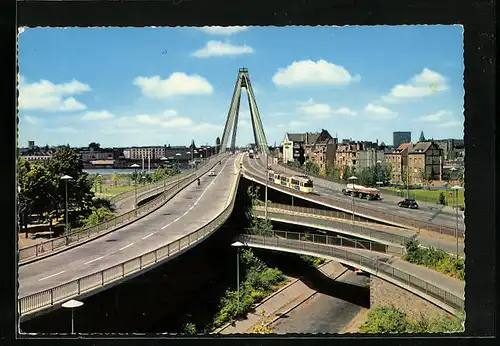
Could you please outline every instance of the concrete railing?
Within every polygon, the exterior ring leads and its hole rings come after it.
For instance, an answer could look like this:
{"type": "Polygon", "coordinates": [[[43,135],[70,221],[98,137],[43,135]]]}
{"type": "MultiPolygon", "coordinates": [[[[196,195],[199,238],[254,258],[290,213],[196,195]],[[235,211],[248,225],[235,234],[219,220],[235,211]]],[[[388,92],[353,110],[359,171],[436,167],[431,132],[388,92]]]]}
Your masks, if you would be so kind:
{"type": "MultiPolygon", "coordinates": [[[[65,235],[34,245],[19,249],[19,264],[22,265],[38,258],[42,258],[66,248],[73,246],[77,243],[86,241],[92,238],[115,230],[123,227],[146,215],[161,206],[200,176],[204,174],[210,169],[210,165],[198,170],[185,178],[179,184],[166,191],[160,196],[144,205],[133,210],[112,218],[104,222],[97,225],[74,231],[65,235]]],[[[215,161],[211,161],[215,165],[215,161]]]]}
{"type": "MultiPolygon", "coordinates": [[[[323,217],[335,218],[335,211],[322,210],[311,208],[272,204],[268,203],[268,217],[272,219],[278,219],[277,221],[284,219],[293,223],[302,224],[312,227],[334,229],[356,236],[368,238],[374,241],[381,241],[393,245],[404,247],[411,238],[362,226],[358,224],[354,224],[345,222],[326,219],[323,217]],[[320,217],[309,217],[312,215],[320,217]]],[[[254,212],[257,212],[259,217],[265,214],[265,207],[261,206],[254,206],[254,212]]]]}
{"type": "Polygon", "coordinates": [[[238,174],[234,185],[228,198],[230,202],[224,210],[214,219],[199,229],[185,236],[157,249],[98,272],[86,276],[57,286],[53,288],[29,295],[18,299],[18,310],[21,317],[44,309],[89,292],[123,279],[145,269],[150,268],[150,269],[169,258],[192,246],[218,229],[229,217],[233,209],[240,175],[238,174]]]}
{"type": "MultiPolygon", "coordinates": [[[[444,226],[438,225],[423,221],[374,209],[364,207],[357,205],[352,206],[352,202],[338,199],[334,197],[325,197],[313,194],[304,193],[293,189],[272,183],[268,185],[274,189],[290,194],[295,195],[303,199],[347,212],[356,214],[367,219],[379,220],[388,222],[392,224],[411,228],[419,231],[424,230],[431,231],[454,236],[457,229],[444,226]]],[[[266,179],[255,174],[245,171],[244,175],[260,183],[265,184],[266,179]]],[[[464,238],[464,231],[459,229],[458,232],[458,237],[464,238]]]]}
{"type": "Polygon", "coordinates": [[[384,253],[394,254],[400,256],[404,255],[404,248],[397,246],[392,246],[380,243],[375,241],[351,239],[349,238],[319,234],[311,234],[307,233],[273,230],[270,236],[285,239],[304,241],[321,244],[360,249],[384,253]]]}
{"type": "Polygon", "coordinates": [[[251,247],[256,245],[278,250],[283,249],[290,250],[287,252],[307,253],[317,256],[330,258],[350,266],[355,267],[393,283],[414,293],[432,302],[453,313],[464,309],[465,305],[465,301],[464,297],[451,293],[447,290],[391,265],[378,258],[366,256],[348,249],[335,247],[330,245],[315,243],[309,241],[286,239],[268,236],[248,235],[247,234],[238,236],[238,240],[251,247]]]}

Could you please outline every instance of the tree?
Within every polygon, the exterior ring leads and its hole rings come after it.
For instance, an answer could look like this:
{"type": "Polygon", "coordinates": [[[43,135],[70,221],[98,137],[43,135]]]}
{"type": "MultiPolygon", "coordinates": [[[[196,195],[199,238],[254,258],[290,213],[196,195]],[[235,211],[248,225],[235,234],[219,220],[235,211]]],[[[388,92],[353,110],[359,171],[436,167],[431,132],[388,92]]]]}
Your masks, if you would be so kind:
{"type": "Polygon", "coordinates": [[[55,151],[50,160],[45,164],[51,181],[51,185],[55,188],[51,196],[58,216],[60,210],[64,209],[65,205],[65,182],[60,179],[63,175],[68,175],[72,177],[72,180],[67,181],[68,200],[68,204],[75,209],[86,210],[92,206],[92,201],[94,194],[91,190],[91,185],[88,180],[88,173],[83,171],[83,163],[79,154],[73,149],[66,147],[62,147],[55,151]]]}
{"type": "Polygon", "coordinates": [[[93,149],[95,151],[99,151],[100,149],[100,144],[95,142],[91,142],[88,146],[89,149],[93,149]]]}
{"type": "Polygon", "coordinates": [[[310,172],[314,174],[319,174],[320,168],[319,170],[319,166],[315,163],[310,161],[307,161],[305,164],[305,169],[310,172]]]}
{"type": "Polygon", "coordinates": [[[116,173],[112,175],[112,179],[114,183],[114,186],[117,186],[118,180],[120,180],[120,178],[119,174],[116,174],[116,173]]]}

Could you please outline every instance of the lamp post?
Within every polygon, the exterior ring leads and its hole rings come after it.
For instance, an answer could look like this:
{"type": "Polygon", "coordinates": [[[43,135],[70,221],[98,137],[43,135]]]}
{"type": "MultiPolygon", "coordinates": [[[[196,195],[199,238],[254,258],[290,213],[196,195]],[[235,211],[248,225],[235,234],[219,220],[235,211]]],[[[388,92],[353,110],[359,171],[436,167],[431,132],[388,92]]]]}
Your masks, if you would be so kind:
{"type": "Polygon", "coordinates": [[[65,232],[67,235],[69,227],[68,206],[68,196],[67,185],[67,181],[73,179],[72,177],[68,175],[65,175],[60,178],[60,179],[65,181],[65,213],[66,225],[65,232]]]}
{"type": "Polygon", "coordinates": [[[176,162],[176,167],[179,171],[177,174],[177,189],[179,186],[179,176],[180,174],[179,162],[178,160],[181,155],[182,154],[178,152],[178,153],[175,154],[175,155],[177,158],[175,162],[176,162]]]}
{"type": "MultiPolygon", "coordinates": [[[[163,156],[164,157],[162,157],[159,159],[163,162],[163,166],[164,164],[168,159],[167,158],[163,156]]],[[[163,177],[164,185],[164,192],[166,189],[166,179],[167,178],[163,177]]]]}
{"type": "Polygon", "coordinates": [[[382,162],[381,160],[377,160],[376,163],[376,179],[377,181],[376,183],[377,185],[380,180],[380,175],[379,166],[380,166],[382,162]]]}
{"type": "Polygon", "coordinates": [[[458,231],[459,226],[459,222],[458,209],[459,211],[458,204],[458,196],[459,190],[463,190],[464,189],[460,186],[456,185],[450,188],[453,190],[455,190],[456,198],[456,206],[455,204],[456,212],[456,228],[455,232],[456,242],[456,257],[457,261],[459,257],[458,253],[459,253],[458,231]]]}
{"type": "Polygon", "coordinates": [[[354,231],[355,218],[354,217],[354,189],[355,191],[354,185],[354,181],[356,181],[359,179],[355,176],[352,176],[348,178],[348,181],[352,181],[353,187],[352,185],[353,190],[351,194],[352,196],[352,227],[354,231]]]}
{"type": "Polygon", "coordinates": [[[79,307],[83,305],[83,302],[75,300],[70,300],[62,304],[62,307],[71,309],[71,334],[74,334],[74,308],[79,307]]]}
{"type": "Polygon", "coordinates": [[[265,153],[266,157],[266,176],[265,195],[265,220],[267,223],[268,217],[268,190],[269,172],[269,154],[267,153],[265,153]]]}
{"type": "Polygon", "coordinates": [[[137,168],[141,167],[137,164],[133,164],[129,167],[134,168],[134,183],[135,203],[135,208],[137,208],[137,168]]]}
{"type": "Polygon", "coordinates": [[[239,310],[240,299],[239,290],[239,248],[243,246],[244,246],[244,244],[238,241],[230,245],[237,248],[237,300],[238,312],[239,310]]]}

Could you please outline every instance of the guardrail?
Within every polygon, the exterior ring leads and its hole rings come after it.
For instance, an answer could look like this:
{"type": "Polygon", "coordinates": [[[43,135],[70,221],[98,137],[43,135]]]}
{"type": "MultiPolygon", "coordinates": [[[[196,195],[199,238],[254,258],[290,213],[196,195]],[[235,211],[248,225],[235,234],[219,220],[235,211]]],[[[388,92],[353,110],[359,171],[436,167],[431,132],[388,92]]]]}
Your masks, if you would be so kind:
{"type": "MultiPolygon", "coordinates": [[[[272,235],[269,236],[285,239],[296,240],[328,245],[344,247],[367,250],[377,252],[395,254],[401,256],[404,254],[404,248],[387,245],[373,241],[352,239],[343,237],[331,236],[320,234],[312,234],[297,232],[293,232],[276,230],[272,230],[272,235]]],[[[254,235],[249,233],[248,233],[250,235],[254,235]]]]}
{"type": "Polygon", "coordinates": [[[219,228],[229,218],[234,206],[236,194],[236,190],[240,177],[239,173],[230,195],[231,202],[217,217],[199,229],[183,237],[157,249],[116,265],[112,267],[37,293],[32,294],[18,299],[18,311],[21,316],[41,310],[80,295],[91,291],[122,279],[134,273],[153,266],[171,256],[177,254],[184,249],[199,241],[219,228]]]}
{"type": "MultiPolygon", "coordinates": [[[[376,230],[358,225],[352,225],[352,223],[335,222],[332,220],[316,218],[310,218],[309,215],[328,217],[336,217],[330,211],[299,207],[283,206],[276,207],[268,205],[268,217],[281,219],[285,218],[290,221],[300,223],[305,223],[311,226],[320,228],[325,227],[336,229],[340,229],[348,233],[359,236],[367,237],[375,240],[388,242],[389,243],[404,247],[411,238],[387,232],[376,230]],[[302,216],[280,212],[278,210],[288,211],[295,213],[302,213],[302,216]]],[[[261,215],[265,213],[265,208],[260,206],[255,206],[253,210],[257,211],[261,215]]]]}
{"type": "MultiPolygon", "coordinates": [[[[352,202],[349,202],[331,197],[325,197],[313,194],[310,194],[272,183],[269,186],[279,190],[283,190],[299,196],[304,199],[330,207],[342,209],[348,212],[354,213],[368,218],[373,217],[371,218],[387,221],[397,225],[403,225],[418,230],[425,230],[455,236],[457,229],[426,222],[407,217],[364,207],[357,205],[352,206],[352,202]]],[[[254,179],[264,184],[266,179],[265,179],[247,171],[243,174],[250,176],[254,179]]],[[[464,238],[464,231],[459,229],[458,232],[458,237],[464,238]]]]}
{"type": "Polygon", "coordinates": [[[23,264],[23,261],[47,255],[47,254],[80,241],[102,233],[107,232],[112,228],[121,227],[131,222],[128,221],[141,217],[145,213],[165,202],[172,197],[198,177],[206,173],[204,170],[199,170],[189,177],[185,177],[182,182],[171,190],[166,191],[160,196],[144,205],[133,210],[117,216],[97,225],[78,230],[56,238],[34,245],[19,249],[19,264],[23,264]]]}
{"type": "Polygon", "coordinates": [[[419,278],[407,272],[390,265],[379,259],[370,257],[344,249],[336,248],[330,245],[314,243],[303,241],[264,236],[250,235],[245,234],[238,237],[240,241],[250,246],[253,244],[258,244],[281,248],[304,251],[316,254],[321,257],[326,256],[355,267],[377,276],[387,277],[403,288],[413,288],[418,295],[418,291],[454,309],[461,310],[465,308],[465,299],[437,286],[419,278]]]}

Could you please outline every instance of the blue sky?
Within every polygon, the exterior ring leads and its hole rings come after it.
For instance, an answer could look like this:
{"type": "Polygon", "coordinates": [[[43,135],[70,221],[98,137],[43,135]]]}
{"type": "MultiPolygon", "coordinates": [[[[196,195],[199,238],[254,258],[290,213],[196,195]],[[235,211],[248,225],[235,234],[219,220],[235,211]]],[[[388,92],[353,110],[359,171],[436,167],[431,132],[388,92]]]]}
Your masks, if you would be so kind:
{"type": "MultiPolygon", "coordinates": [[[[385,26],[371,27],[352,26],[348,27],[304,27],[114,28],[24,28],[19,31],[19,145],[26,146],[29,139],[38,144],[84,146],[97,141],[103,146],[174,145],[188,144],[193,138],[197,144],[213,143],[222,133],[239,67],[248,68],[267,139],[270,144],[279,143],[287,132],[319,131],[323,128],[342,139],[381,141],[392,145],[392,131],[412,131],[412,139],[416,142],[422,129],[427,138],[463,138],[463,30],[461,26],[385,26]]],[[[237,144],[248,144],[252,139],[247,100],[241,103],[237,144]]]]}

